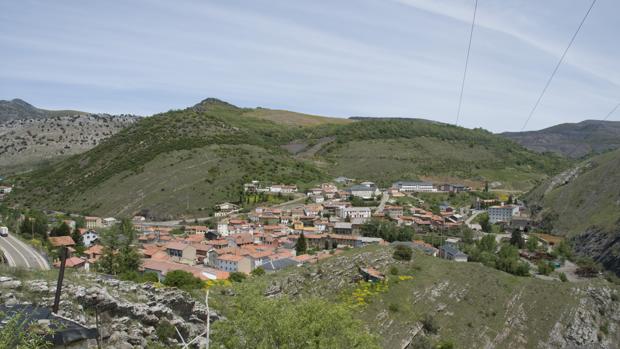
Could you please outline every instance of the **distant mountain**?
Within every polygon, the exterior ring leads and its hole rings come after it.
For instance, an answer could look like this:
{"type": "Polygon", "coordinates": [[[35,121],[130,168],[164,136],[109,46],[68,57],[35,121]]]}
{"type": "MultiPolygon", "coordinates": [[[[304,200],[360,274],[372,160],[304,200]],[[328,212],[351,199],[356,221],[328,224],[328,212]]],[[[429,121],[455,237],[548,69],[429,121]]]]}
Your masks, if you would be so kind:
{"type": "Polygon", "coordinates": [[[385,187],[395,180],[421,178],[440,181],[449,180],[481,187],[486,179],[505,188],[527,189],[567,166],[567,161],[557,156],[543,155],[529,151],[510,141],[483,130],[474,130],[423,121],[382,119],[352,121],[263,108],[241,108],[216,99],[207,99],[194,106],[143,118],[102,142],[91,150],[15,179],[18,185],[12,198],[15,202],[43,208],[87,212],[104,215],[130,215],[142,211],[157,218],[180,217],[205,217],[215,203],[226,201],[239,201],[243,182],[255,179],[270,182],[296,184],[303,188],[341,175],[374,181],[385,187]]]}
{"type": "Polygon", "coordinates": [[[558,125],[537,131],[519,132],[506,132],[499,135],[510,139],[522,145],[527,148],[537,152],[554,152],[572,158],[579,158],[592,153],[600,153],[612,149],[620,148],[620,121],[587,120],[577,123],[567,123],[558,125]]]}
{"type": "Polygon", "coordinates": [[[104,114],[91,114],[79,111],[66,110],[52,111],[37,108],[20,99],[15,99],[10,101],[0,101],[0,174],[3,175],[32,169],[46,162],[52,162],[88,150],[135,121],[136,117],[127,115],[115,116],[104,114]]]}
{"type": "Polygon", "coordinates": [[[620,148],[591,158],[562,173],[549,179],[532,191],[527,196],[527,204],[534,209],[537,219],[543,222],[543,227],[553,233],[573,237],[577,251],[584,255],[592,256],[607,267],[620,275],[620,148]]]}
{"type": "Polygon", "coordinates": [[[72,116],[79,115],[86,115],[90,113],[80,111],[68,110],[51,110],[39,109],[20,99],[14,99],[9,101],[5,100],[0,100],[0,123],[14,120],[37,119],[42,119],[52,117],[72,116]]]}

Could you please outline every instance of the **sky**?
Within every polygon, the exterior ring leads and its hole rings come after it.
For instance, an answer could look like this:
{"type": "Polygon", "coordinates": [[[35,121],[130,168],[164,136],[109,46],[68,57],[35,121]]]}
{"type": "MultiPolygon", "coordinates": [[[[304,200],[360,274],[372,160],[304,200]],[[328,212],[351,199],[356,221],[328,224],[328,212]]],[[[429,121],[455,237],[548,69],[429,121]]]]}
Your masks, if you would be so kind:
{"type": "MultiPolygon", "coordinates": [[[[40,108],[147,115],[190,106],[210,96],[244,107],[257,106],[331,116],[419,117],[455,124],[473,10],[474,0],[194,0],[18,1],[0,0],[0,99],[20,98],[40,108]]],[[[520,130],[563,51],[590,4],[591,0],[479,0],[459,126],[482,127],[495,132],[520,130]]],[[[539,129],[560,123],[603,118],[620,102],[619,0],[598,0],[526,129],[539,129]]],[[[620,120],[620,109],[608,119],[620,120]]]]}

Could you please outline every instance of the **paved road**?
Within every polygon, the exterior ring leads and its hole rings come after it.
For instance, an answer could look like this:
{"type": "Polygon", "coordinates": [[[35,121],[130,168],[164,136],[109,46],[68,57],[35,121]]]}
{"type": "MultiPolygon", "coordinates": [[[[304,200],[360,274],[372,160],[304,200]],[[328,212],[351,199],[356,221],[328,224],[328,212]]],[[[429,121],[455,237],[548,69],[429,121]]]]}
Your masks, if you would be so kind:
{"type": "Polygon", "coordinates": [[[49,270],[50,266],[44,257],[39,254],[35,249],[10,234],[8,237],[0,237],[0,248],[3,252],[7,260],[7,262],[10,266],[34,269],[49,270]]]}
{"type": "Polygon", "coordinates": [[[466,219],[465,224],[471,229],[478,230],[482,229],[481,228],[479,224],[474,224],[470,223],[475,219],[475,217],[484,212],[486,211],[482,210],[477,210],[479,211],[475,211],[470,217],[466,219]]]}
{"type": "Polygon", "coordinates": [[[377,208],[376,212],[383,212],[385,205],[389,199],[390,197],[388,192],[386,191],[382,193],[382,197],[380,203],[377,208]]]}

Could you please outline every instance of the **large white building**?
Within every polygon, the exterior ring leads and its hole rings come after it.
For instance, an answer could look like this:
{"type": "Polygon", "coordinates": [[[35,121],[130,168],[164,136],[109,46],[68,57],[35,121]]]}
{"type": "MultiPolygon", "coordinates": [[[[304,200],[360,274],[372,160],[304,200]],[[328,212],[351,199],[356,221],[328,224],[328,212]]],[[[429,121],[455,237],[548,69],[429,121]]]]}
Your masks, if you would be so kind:
{"type": "Polygon", "coordinates": [[[367,207],[342,207],[338,209],[338,216],[342,218],[358,219],[359,218],[365,219],[371,217],[371,208],[367,207]]]}
{"type": "Polygon", "coordinates": [[[353,186],[348,190],[352,196],[357,197],[364,199],[373,199],[381,193],[374,183],[370,182],[365,182],[361,184],[353,186]]]}
{"type": "Polygon", "coordinates": [[[492,224],[500,222],[510,223],[512,221],[512,217],[519,213],[519,206],[513,205],[504,205],[500,206],[492,206],[488,208],[489,222],[492,224]]]}
{"type": "Polygon", "coordinates": [[[437,192],[437,189],[432,185],[434,184],[429,182],[407,181],[399,181],[393,184],[393,188],[397,189],[398,191],[407,193],[408,192],[437,192]]]}

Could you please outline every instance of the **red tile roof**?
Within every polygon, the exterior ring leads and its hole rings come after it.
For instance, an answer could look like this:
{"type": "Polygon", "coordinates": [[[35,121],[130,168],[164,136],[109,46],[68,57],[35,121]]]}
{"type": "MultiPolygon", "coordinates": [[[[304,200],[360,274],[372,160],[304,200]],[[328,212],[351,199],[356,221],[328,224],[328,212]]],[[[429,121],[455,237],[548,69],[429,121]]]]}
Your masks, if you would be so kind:
{"type": "Polygon", "coordinates": [[[56,247],[65,246],[74,246],[75,244],[74,240],[69,236],[61,236],[57,237],[49,237],[48,239],[52,246],[56,247]]]}

